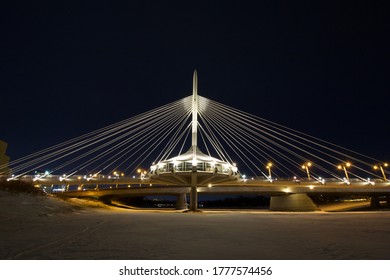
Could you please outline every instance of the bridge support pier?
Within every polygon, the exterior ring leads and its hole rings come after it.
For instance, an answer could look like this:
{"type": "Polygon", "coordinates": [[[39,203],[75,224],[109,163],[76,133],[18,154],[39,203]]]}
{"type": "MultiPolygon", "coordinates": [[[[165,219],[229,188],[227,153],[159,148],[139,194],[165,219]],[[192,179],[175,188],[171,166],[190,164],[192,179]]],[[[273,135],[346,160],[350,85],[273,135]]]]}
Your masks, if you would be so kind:
{"type": "Polygon", "coordinates": [[[184,192],[183,194],[179,194],[177,197],[176,204],[176,209],[179,210],[186,210],[187,208],[187,204],[186,195],[184,192]]]}
{"type": "Polygon", "coordinates": [[[190,198],[190,210],[195,212],[196,211],[198,210],[198,196],[197,187],[191,187],[190,198]]]}
{"type": "Polygon", "coordinates": [[[380,208],[380,199],[376,197],[372,197],[370,201],[370,203],[371,207],[376,208],[380,208]]]}
{"type": "Polygon", "coordinates": [[[317,207],[313,202],[310,197],[305,194],[286,194],[288,195],[273,196],[271,197],[270,206],[269,210],[274,211],[303,211],[301,212],[308,211],[316,211],[317,207]]]}
{"type": "Polygon", "coordinates": [[[198,211],[198,201],[197,182],[197,166],[192,166],[192,173],[191,182],[190,201],[190,211],[191,211],[195,212],[198,211]]]}

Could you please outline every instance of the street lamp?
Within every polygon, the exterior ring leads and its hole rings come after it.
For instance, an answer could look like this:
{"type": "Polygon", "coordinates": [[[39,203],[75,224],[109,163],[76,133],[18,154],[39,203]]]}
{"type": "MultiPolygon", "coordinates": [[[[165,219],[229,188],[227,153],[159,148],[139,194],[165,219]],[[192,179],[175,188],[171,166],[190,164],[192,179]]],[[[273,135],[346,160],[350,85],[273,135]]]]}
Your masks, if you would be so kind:
{"type": "Polygon", "coordinates": [[[266,166],[267,170],[268,168],[269,176],[269,180],[272,180],[272,176],[271,169],[273,165],[270,161],[266,166]]]}
{"type": "Polygon", "coordinates": [[[147,171],[145,170],[143,170],[139,168],[137,171],[137,173],[141,174],[140,175],[140,179],[143,180],[145,177],[147,173],[147,171]]]}
{"type": "Polygon", "coordinates": [[[347,170],[347,168],[351,167],[351,163],[349,162],[344,163],[340,164],[336,167],[340,170],[344,170],[347,182],[348,185],[350,182],[347,170]]]}
{"type": "Polygon", "coordinates": [[[388,163],[384,163],[383,162],[383,166],[382,165],[381,163],[377,163],[379,164],[373,166],[373,167],[375,170],[380,169],[382,173],[384,180],[387,181],[386,175],[384,171],[384,168],[382,167],[387,167],[388,167],[388,163]]]}
{"type": "Polygon", "coordinates": [[[312,165],[312,163],[310,162],[308,162],[302,165],[302,169],[306,170],[308,178],[309,182],[310,180],[310,174],[309,169],[312,165]]]}

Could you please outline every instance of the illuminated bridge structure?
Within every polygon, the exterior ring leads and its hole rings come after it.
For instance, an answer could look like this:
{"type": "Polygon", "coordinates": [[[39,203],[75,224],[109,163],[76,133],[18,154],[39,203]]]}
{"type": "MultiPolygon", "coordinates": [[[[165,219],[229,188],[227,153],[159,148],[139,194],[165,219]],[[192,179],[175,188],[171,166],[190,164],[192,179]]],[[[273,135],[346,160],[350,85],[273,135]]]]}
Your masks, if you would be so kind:
{"type": "MultiPolygon", "coordinates": [[[[390,182],[387,178],[387,163],[353,151],[205,98],[198,95],[198,79],[196,70],[193,77],[193,88],[192,95],[129,119],[64,142],[9,163],[12,173],[0,174],[1,178],[8,181],[17,180],[31,181],[37,186],[48,188],[58,195],[69,197],[99,197],[106,201],[116,197],[135,196],[169,195],[177,197],[176,209],[187,209],[187,193],[190,198],[189,206],[191,211],[198,211],[198,194],[258,194],[271,196],[270,210],[285,211],[316,211],[316,206],[311,199],[311,195],[328,194],[370,196],[376,204],[381,196],[390,201],[390,182]],[[156,160],[149,162],[148,168],[142,169],[152,157],[156,160]],[[246,175],[238,167],[247,171],[253,175],[246,175]]],[[[0,166],[0,170],[7,170],[4,166],[0,166]]]]}

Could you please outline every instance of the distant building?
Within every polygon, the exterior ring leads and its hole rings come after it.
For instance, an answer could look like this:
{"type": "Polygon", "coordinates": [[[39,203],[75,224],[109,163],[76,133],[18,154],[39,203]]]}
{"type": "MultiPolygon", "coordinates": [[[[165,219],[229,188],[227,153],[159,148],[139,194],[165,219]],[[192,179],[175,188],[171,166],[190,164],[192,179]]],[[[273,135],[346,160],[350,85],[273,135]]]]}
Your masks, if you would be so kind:
{"type": "Polygon", "coordinates": [[[8,165],[10,158],[6,155],[7,143],[1,140],[0,141],[0,175],[9,174],[10,174],[10,170],[8,166],[8,165]],[[4,165],[6,166],[3,166],[4,165]]]}

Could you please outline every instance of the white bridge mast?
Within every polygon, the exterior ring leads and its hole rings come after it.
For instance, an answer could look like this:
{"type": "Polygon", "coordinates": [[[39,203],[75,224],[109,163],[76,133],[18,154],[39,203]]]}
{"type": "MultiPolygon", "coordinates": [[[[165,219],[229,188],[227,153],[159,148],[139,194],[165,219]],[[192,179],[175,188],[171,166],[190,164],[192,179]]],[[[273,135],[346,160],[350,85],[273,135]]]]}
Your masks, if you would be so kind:
{"type": "Polygon", "coordinates": [[[197,120],[198,114],[198,81],[197,72],[195,69],[193,76],[193,85],[192,108],[192,167],[191,180],[190,203],[190,211],[197,211],[198,205],[197,181],[197,134],[198,118],[197,120]]]}
{"type": "Polygon", "coordinates": [[[193,85],[192,106],[192,148],[193,154],[192,161],[192,165],[195,166],[197,165],[197,158],[196,154],[197,150],[197,137],[198,117],[198,81],[197,72],[198,71],[194,70],[193,79],[193,85]]]}

